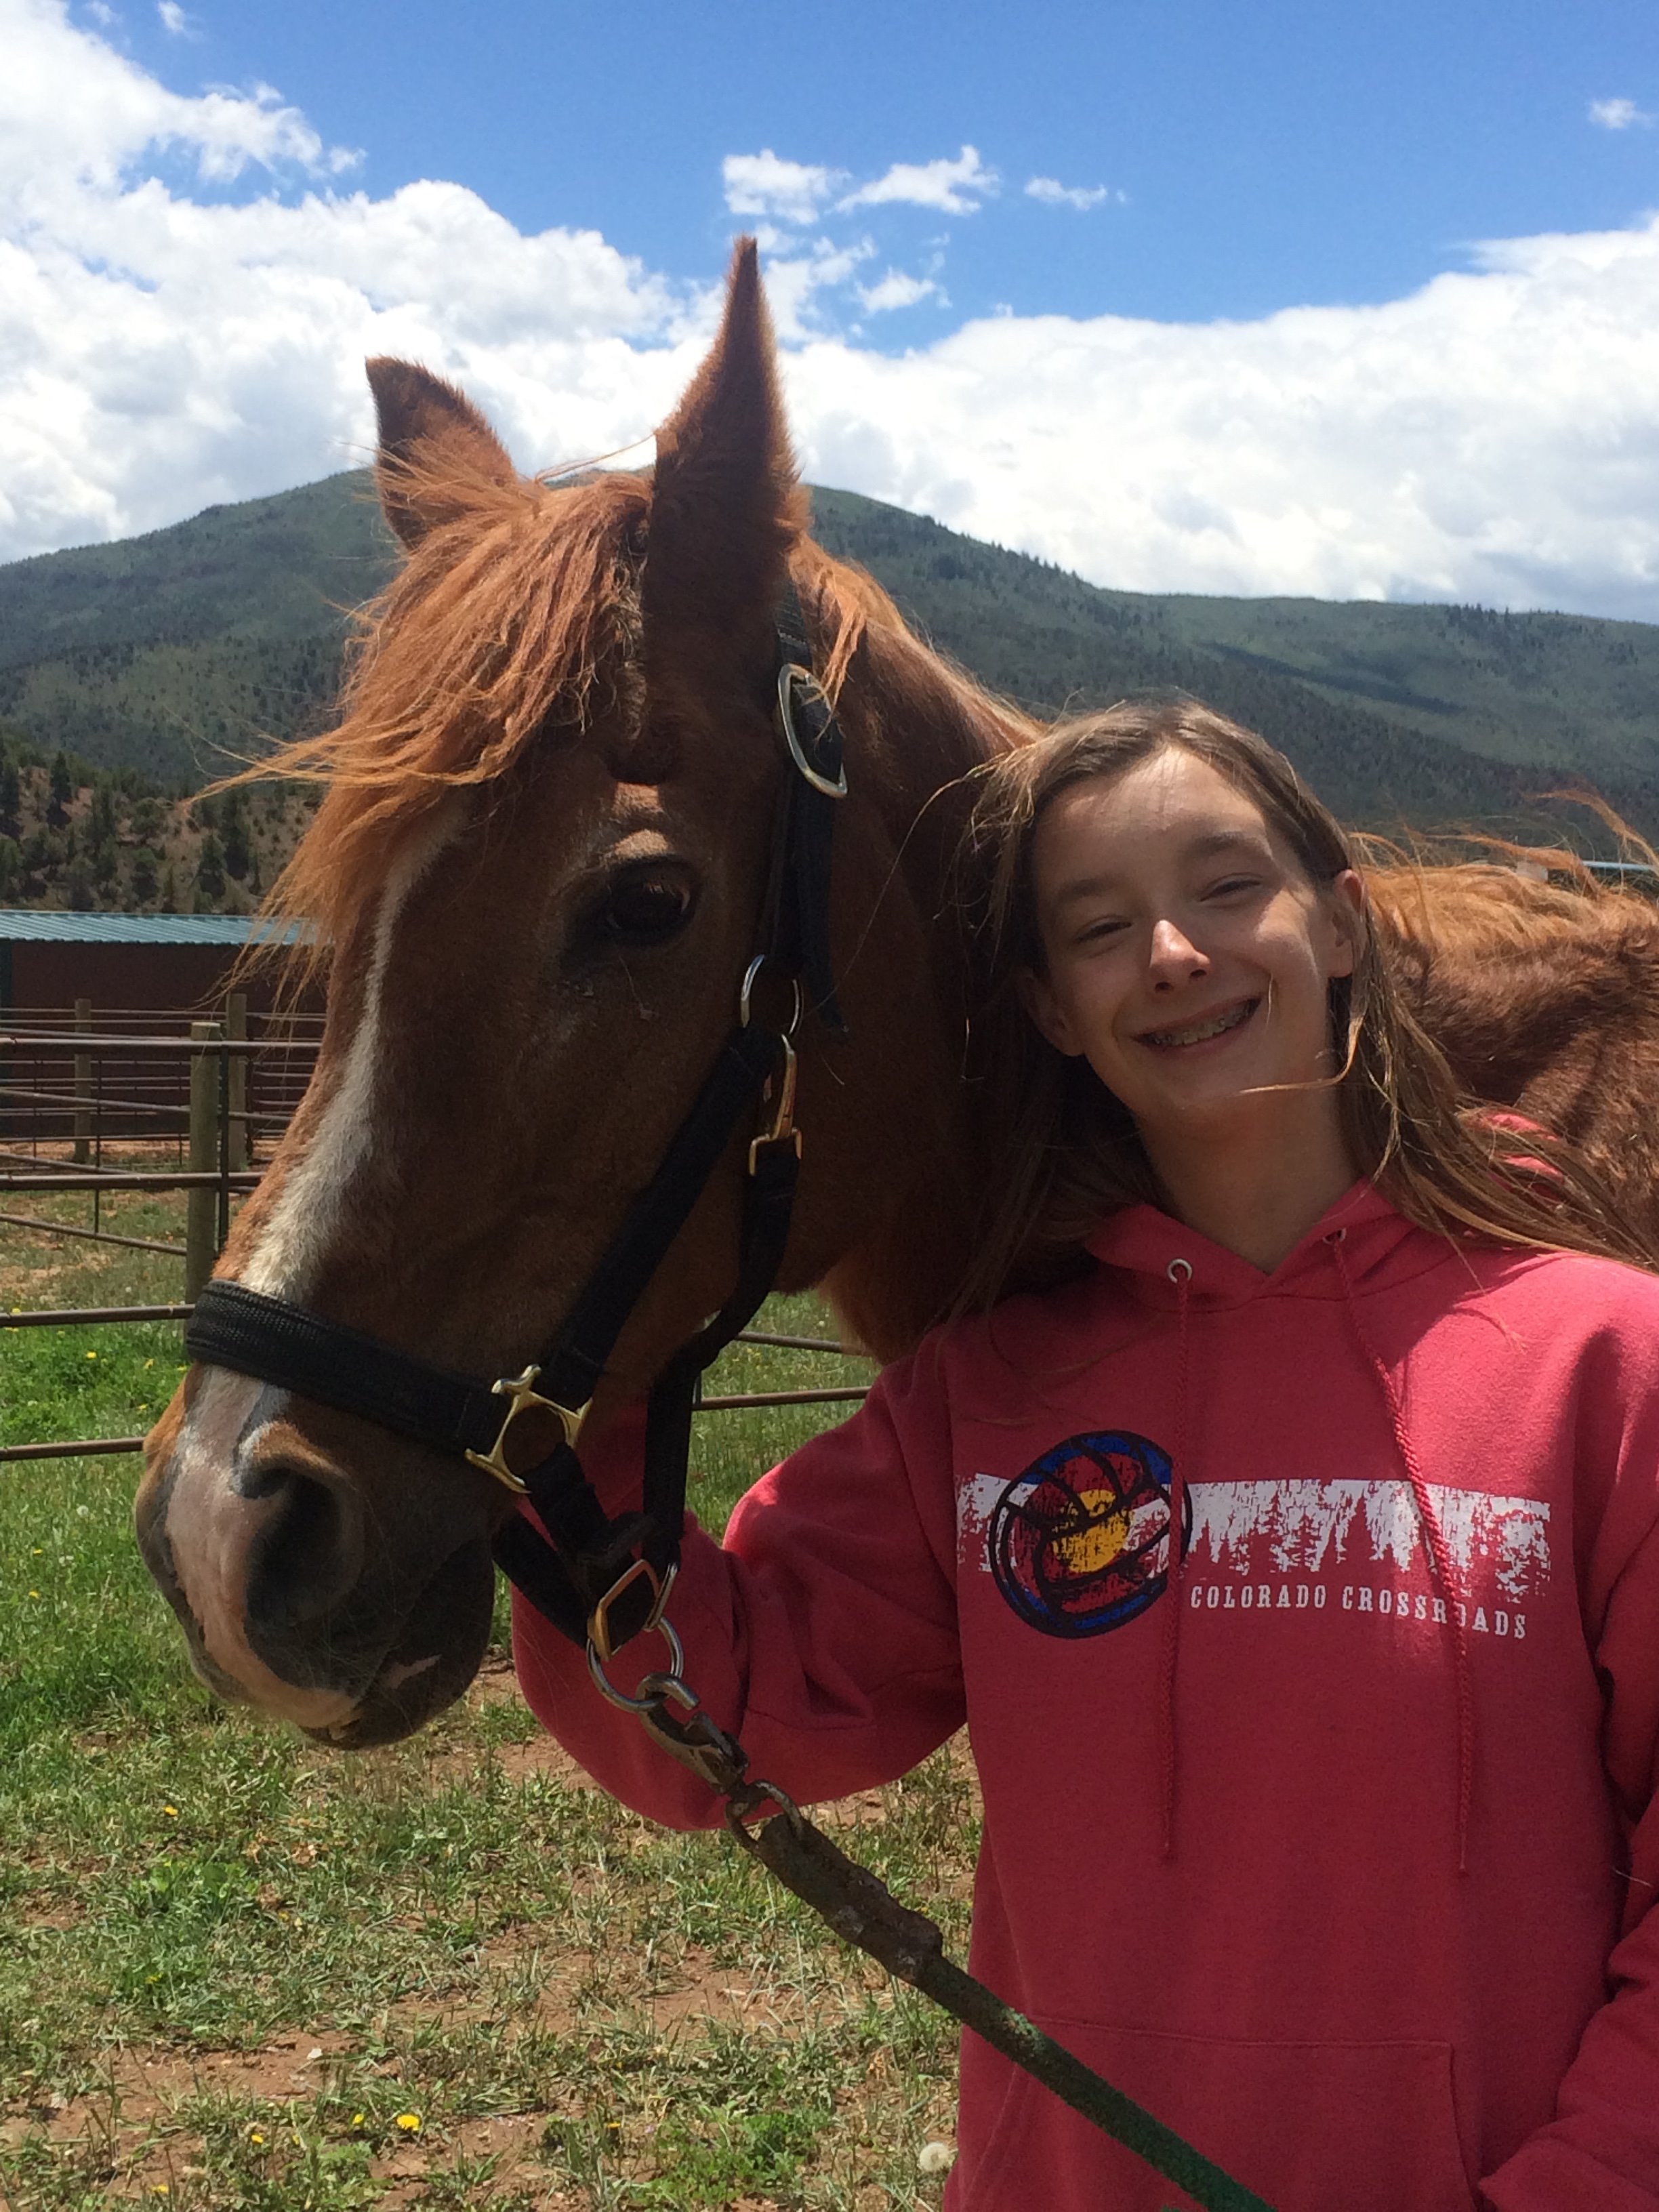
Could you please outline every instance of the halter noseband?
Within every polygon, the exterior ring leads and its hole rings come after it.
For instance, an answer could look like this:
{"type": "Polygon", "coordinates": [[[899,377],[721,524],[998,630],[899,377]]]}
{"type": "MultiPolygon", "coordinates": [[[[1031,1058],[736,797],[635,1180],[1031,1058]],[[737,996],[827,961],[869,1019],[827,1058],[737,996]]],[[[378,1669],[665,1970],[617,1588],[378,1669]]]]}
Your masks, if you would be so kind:
{"type": "Polygon", "coordinates": [[[793,1121],[796,1033],[805,996],[832,1036],[847,1035],[835,992],[829,941],[830,877],[835,815],[847,787],[840,726],[814,675],[799,601],[789,586],[779,616],[776,722],[787,766],[777,806],[755,952],[741,979],[736,1023],[649,1183],[635,1197],[548,1351],[518,1376],[484,1382],[434,1365],[288,1301],[216,1279],[201,1291],[184,1339],[190,1359],[245,1374],[470,1462],[530,1503],[547,1536],[516,1511],[494,1540],[497,1565],[554,1626],[604,1661],[634,1634],[657,1623],[678,1561],[692,1413],[699,1376],[755,1315],[782,1263],[799,1170],[801,1138],[793,1121]],[[737,1284],[720,1312],[672,1357],[648,1395],[641,1510],[610,1518],[583,1474],[575,1449],[592,1395],[623,1327],[732,1141],[770,1081],[770,1110],[748,1148],[737,1284]]]}

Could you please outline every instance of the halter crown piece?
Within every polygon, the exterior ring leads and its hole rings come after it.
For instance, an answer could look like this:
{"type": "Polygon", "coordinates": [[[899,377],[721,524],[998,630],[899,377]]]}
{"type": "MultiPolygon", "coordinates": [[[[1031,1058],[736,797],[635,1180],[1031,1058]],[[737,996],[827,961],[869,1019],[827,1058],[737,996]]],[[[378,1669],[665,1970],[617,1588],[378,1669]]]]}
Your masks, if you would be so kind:
{"type": "Polygon", "coordinates": [[[777,619],[776,726],[786,762],[754,953],[740,981],[736,1022],[650,1182],[638,1194],[547,1352],[517,1376],[483,1382],[446,1370],[289,1302],[218,1279],[202,1290],[185,1334],[189,1358],[252,1376],[471,1462],[528,1502],[541,1526],[516,1512],[495,1538],[496,1563],[544,1617],[603,1665],[633,1635],[659,1624],[683,1533],[690,1421],[701,1374],[756,1314],[781,1266],[799,1174],[801,1138],[793,1121],[797,1032],[804,1000],[834,1038],[846,1037],[830,962],[829,915],[834,821],[847,785],[841,728],[815,677],[799,599],[788,585],[777,619]],[[576,1449],[584,1419],[621,1331],[744,1121],[761,1106],[763,1118],[748,1148],[737,1282],[721,1310],[672,1357],[649,1393],[641,1510],[607,1516],[582,1472],[576,1449]]]}

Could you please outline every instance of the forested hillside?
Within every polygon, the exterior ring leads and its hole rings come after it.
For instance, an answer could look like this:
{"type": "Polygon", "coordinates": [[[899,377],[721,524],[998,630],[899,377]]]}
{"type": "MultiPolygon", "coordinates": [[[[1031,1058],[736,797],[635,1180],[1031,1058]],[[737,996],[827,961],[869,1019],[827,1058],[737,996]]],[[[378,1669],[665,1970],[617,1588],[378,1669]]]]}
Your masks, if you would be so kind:
{"type": "Polygon", "coordinates": [[[167,791],[135,769],[98,768],[62,750],[47,761],[23,732],[0,726],[0,905],[198,913],[252,911],[308,819],[309,799],[298,787],[276,783],[194,797],[167,791]]]}
{"type": "MultiPolygon", "coordinates": [[[[1189,691],[1262,730],[1286,750],[1339,812],[1369,827],[1516,826],[1540,819],[1530,796],[1563,784],[1590,782],[1644,831],[1659,831],[1659,628],[1555,615],[1509,615],[1470,608],[1119,593],[847,492],[816,492],[817,532],[830,550],[866,565],[932,641],[995,688],[1045,713],[1151,690],[1189,691]]],[[[252,902],[303,818],[296,793],[233,801],[228,830],[217,817],[226,802],[190,803],[202,785],[326,715],[337,685],[347,615],[386,580],[394,556],[362,471],[202,515],[143,538],[0,566],[0,902],[195,906],[252,902]]]]}

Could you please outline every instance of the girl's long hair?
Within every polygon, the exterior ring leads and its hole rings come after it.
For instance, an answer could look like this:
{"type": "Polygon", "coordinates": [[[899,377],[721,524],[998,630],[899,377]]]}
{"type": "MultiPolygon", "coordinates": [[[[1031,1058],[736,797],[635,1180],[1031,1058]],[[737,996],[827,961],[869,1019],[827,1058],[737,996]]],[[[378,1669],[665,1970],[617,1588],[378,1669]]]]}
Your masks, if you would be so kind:
{"type": "MultiPolygon", "coordinates": [[[[975,927],[979,1012],[969,1033],[969,1066],[990,1199],[956,1310],[984,1308],[1011,1290],[1057,1280],[1081,1265],[1083,1240],[1109,1212],[1141,1201],[1168,1206],[1131,1115],[1082,1060],[1063,1055],[1041,1036],[1019,1003],[1019,975],[1042,973],[1043,956],[1034,905],[1030,860],[1036,823],[1058,793],[1088,780],[1115,777],[1168,750],[1185,750],[1208,764],[1255,802],[1310,883],[1322,892],[1356,861],[1346,834],[1279,753],[1261,738],[1195,702],[1128,703],[1065,723],[985,769],[963,850],[961,894],[975,927]]],[[[1549,1133],[1480,1111],[1396,989],[1368,918],[1361,928],[1352,974],[1328,986],[1337,1108],[1350,1158],[1405,1218],[1452,1240],[1484,1239],[1514,1247],[1581,1251],[1654,1267],[1659,1256],[1587,1165],[1549,1133]]]]}

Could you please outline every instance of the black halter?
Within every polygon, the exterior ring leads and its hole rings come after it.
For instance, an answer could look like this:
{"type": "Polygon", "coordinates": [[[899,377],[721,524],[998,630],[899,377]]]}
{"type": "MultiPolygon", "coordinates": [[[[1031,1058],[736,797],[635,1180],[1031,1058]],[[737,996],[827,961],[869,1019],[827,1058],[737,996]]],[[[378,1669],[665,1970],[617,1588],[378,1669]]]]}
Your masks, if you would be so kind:
{"type": "Polygon", "coordinates": [[[574,1641],[588,1640],[601,1662],[632,1635],[657,1621],[678,1559],[692,1413],[699,1376],[748,1322],[770,1290],[783,1257],[799,1170],[800,1139],[793,1121],[796,1031],[804,997],[833,1036],[846,1035],[834,988],[829,940],[830,871],[836,805],[847,791],[840,727],[814,676],[798,599],[789,587],[777,623],[776,724],[787,757],[755,953],[740,982],[737,1022],[650,1182],[635,1198],[547,1352],[517,1376],[484,1382],[449,1372],[289,1303],[216,1279],[202,1290],[185,1335],[191,1359],[248,1375],[469,1461],[529,1501],[550,1541],[516,1512],[495,1539],[496,1562],[545,1618],[574,1641]],[[575,1449],[586,1413],[621,1331],[732,1140],[770,1081],[769,1114],[749,1147],[737,1283],[721,1310],[670,1359],[649,1394],[641,1510],[610,1518],[584,1477],[575,1449]]]}

